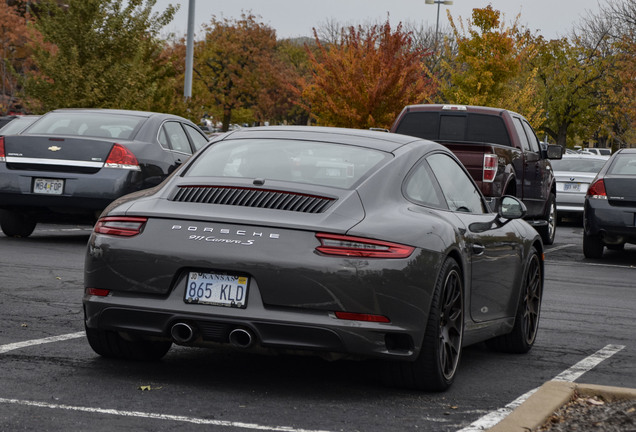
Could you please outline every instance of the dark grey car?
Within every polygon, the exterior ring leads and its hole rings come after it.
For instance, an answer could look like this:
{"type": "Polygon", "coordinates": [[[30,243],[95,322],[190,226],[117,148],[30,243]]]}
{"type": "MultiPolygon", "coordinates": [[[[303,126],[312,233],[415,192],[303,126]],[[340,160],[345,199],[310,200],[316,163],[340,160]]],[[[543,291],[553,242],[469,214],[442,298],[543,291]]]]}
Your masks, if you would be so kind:
{"type": "Polygon", "coordinates": [[[149,112],[97,109],[61,109],[46,113],[18,135],[0,136],[0,225],[6,236],[27,237],[32,233],[37,223],[43,221],[81,223],[94,223],[100,213],[110,202],[123,195],[159,184],[194,152],[208,143],[208,139],[195,124],[179,116],[149,112]]]}
{"type": "Polygon", "coordinates": [[[491,348],[509,352],[528,352],[536,338],[543,285],[543,245],[537,232],[522,219],[526,207],[514,197],[505,197],[498,213],[492,213],[466,170],[449,150],[439,144],[407,136],[370,131],[312,127],[245,128],[219,137],[187,162],[160,187],[121,198],[106,209],[89,240],[85,266],[84,310],[87,338],[94,351],[106,357],[160,359],[173,344],[202,347],[230,344],[242,349],[259,347],[386,360],[383,377],[394,385],[442,391],[453,383],[463,346],[486,340],[491,348]]]}
{"type": "Polygon", "coordinates": [[[614,250],[622,250],[626,243],[636,244],[636,149],[621,149],[611,156],[588,188],[584,205],[584,228],[583,247],[584,255],[588,258],[602,258],[605,247],[614,250]]]}

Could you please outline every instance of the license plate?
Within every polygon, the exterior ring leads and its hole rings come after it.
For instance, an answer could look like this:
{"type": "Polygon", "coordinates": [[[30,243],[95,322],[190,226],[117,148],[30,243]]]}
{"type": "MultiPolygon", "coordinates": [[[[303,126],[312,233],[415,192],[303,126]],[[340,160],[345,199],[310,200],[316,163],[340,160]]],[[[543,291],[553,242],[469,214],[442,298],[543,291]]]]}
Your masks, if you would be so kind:
{"type": "Polygon", "coordinates": [[[33,193],[41,194],[58,195],[62,195],[64,188],[64,180],[60,179],[35,178],[33,184],[33,193]]]}
{"type": "Polygon", "coordinates": [[[185,295],[185,302],[189,303],[204,304],[229,307],[246,308],[247,291],[249,278],[248,277],[213,273],[209,273],[189,272],[185,295]]]}
{"type": "Polygon", "coordinates": [[[581,188],[581,184],[579,183],[565,183],[564,186],[564,191],[580,192],[581,188]]]}

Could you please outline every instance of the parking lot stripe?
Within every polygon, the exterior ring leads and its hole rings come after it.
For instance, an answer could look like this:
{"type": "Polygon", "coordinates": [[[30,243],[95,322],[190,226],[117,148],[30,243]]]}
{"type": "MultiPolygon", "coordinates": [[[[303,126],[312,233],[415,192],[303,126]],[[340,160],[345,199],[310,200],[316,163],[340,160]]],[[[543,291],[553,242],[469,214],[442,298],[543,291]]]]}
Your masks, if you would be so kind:
{"type": "MultiPolygon", "coordinates": [[[[608,345],[593,354],[580,361],[555,377],[552,381],[557,381],[572,382],[602,362],[626,347],[622,345],[608,345]]],[[[482,417],[467,427],[456,432],[479,432],[484,431],[494,426],[507,416],[539,389],[538,387],[521,396],[504,407],[490,413],[482,417]]]]}
{"type": "Polygon", "coordinates": [[[268,426],[249,423],[215,420],[183,416],[133,411],[124,411],[112,409],[95,408],[58,404],[54,404],[42,402],[13,399],[0,398],[0,404],[10,404],[43,408],[58,409],[72,411],[114,415],[120,416],[162,420],[166,420],[191,423],[205,425],[212,425],[255,430],[289,432],[330,432],[325,430],[317,430],[301,429],[284,426],[268,426]]]}
{"type": "Polygon", "coordinates": [[[85,332],[81,332],[73,333],[39,339],[32,340],[8,344],[0,345],[0,354],[17,349],[48,343],[54,342],[58,342],[77,338],[85,336],[85,332]]]}

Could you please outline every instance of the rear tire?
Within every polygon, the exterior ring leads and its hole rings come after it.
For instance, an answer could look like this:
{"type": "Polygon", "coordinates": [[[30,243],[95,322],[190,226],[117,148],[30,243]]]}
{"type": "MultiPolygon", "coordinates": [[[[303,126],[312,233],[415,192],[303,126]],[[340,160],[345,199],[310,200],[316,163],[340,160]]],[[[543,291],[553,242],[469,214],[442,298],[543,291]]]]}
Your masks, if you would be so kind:
{"type": "Polygon", "coordinates": [[[85,328],[88,341],[92,349],[98,354],[104,357],[134,360],[159,360],[168,352],[172,345],[171,341],[155,341],[140,339],[141,340],[130,341],[122,338],[118,332],[89,328],[85,328]]]}
{"type": "Polygon", "coordinates": [[[543,278],[541,265],[538,252],[533,248],[527,268],[515,318],[515,322],[511,332],[486,341],[486,345],[491,349],[495,351],[510,353],[526,353],[531,349],[536,339],[538,328],[543,290],[543,278]]]}
{"type": "Polygon", "coordinates": [[[554,242],[556,231],[558,216],[557,218],[556,199],[555,194],[551,193],[549,197],[549,204],[543,219],[547,222],[547,226],[538,227],[537,231],[538,231],[545,245],[552,245],[554,242]]]}
{"type": "Polygon", "coordinates": [[[437,281],[422,345],[418,358],[412,362],[387,362],[384,377],[387,384],[400,387],[430,391],[446,391],[454,381],[461,354],[464,328],[463,280],[459,267],[454,259],[448,257],[443,265],[437,281]]]}
{"type": "Polygon", "coordinates": [[[5,235],[9,237],[25,238],[31,235],[36,227],[37,223],[32,217],[22,214],[7,210],[0,210],[0,227],[5,235]]]}
{"type": "Polygon", "coordinates": [[[590,258],[597,259],[602,258],[603,255],[604,245],[601,239],[600,235],[589,235],[584,232],[583,239],[583,250],[585,258],[590,258]]]}

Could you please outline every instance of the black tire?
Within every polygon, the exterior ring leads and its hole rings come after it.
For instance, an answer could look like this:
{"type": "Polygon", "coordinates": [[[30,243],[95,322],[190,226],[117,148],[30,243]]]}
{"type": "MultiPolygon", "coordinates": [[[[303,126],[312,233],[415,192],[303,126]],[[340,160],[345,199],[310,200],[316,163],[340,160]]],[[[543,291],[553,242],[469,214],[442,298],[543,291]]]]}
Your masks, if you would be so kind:
{"type": "Polygon", "coordinates": [[[511,332],[486,341],[486,345],[491,349],[495,351],[510,353],[527,353],[533,346],[537,336],[543,290],[543,277],[541,264],[538,252],[533,247],[524,277],[522,289],[519,300],[513,328],[511,332]]]}
{"type": "Polygon", "coordinates": [[[36,227],[37,223],[32,217],[18,213],[6,210],[0,210],[0,227],[5,235],[9,237],[25,238],[31,235],[36,227]]]}
{"type": "Polygon", "coordinates": [[[459,267],[454,259],[448,257],[442,267],[435,288],[430,311],[420,352],[418,358],[412,362],[387,362],[385,370],[385,382],[390,385],[407,388],[429,391],[446,391],[454,381],[460,358],[463,339],[464,324],[463,280],[459,267]]]}
{"type": "Polygon", "coordinates": [[[590,258],[597,259],[602,258],[604,249],[604,245],[601,239],[600,235],[589,235],[584,232],[583,239],[583,250],[585,258],[590,258]]]}
{"type": "Polygon", "coordinates": [[[545,245],[553,245],[555,237],[558,218],[557,213],[556,202],[556,198],[554,193],[550,193],[548,207],[546,208],[546,212],[543,218],[547,223],[547,225],[539,227],[537,229],[545,245]]]}
{"type": "Polygon", "coordinates": [[[86,335],[91,348],[98,354],[104,357],[132,360],[141,360],[148,361],[161,359],[168,352],[172,345],[171,341],[154,341],[141,339],[139,340],[130,341],[123,338],[117,332],[105,330],[86,328],[86,335]]]}

